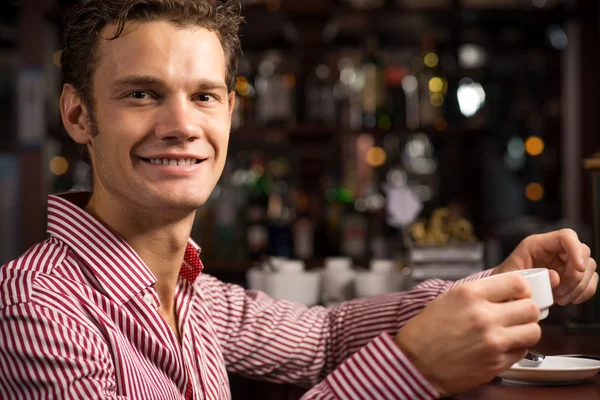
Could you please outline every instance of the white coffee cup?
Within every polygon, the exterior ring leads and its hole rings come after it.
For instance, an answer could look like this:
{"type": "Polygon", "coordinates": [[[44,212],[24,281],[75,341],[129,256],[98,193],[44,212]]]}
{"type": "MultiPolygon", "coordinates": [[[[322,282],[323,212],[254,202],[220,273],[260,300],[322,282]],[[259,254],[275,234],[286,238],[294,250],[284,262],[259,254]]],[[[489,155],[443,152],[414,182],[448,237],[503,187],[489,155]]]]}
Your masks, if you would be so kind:
{"type": "Polygon", "coordinates": [[[354,298],[354,280],[357,272],[352,267],[352,259],[347,257],[330,257],[325,259],[325,267],[323,272],[322,289],[322,299],[324,304],[328,306],[338,304],[341,302],[354,298]]]}
{"type": "Polygon", "coordinates": [[[300,272],[290,272],[266,273],[264,280],[264,291],[272,297],[276,299],[285,300],[310,306],[318,304],[320,291],[321,273],[318,271],[302,271],[300,272]]]}
{"type": "Polygon", "coordinates": [[[527,280],[531,287],[532,298],[536,303],[540,310],[540,315],[539,320],[545,319],[549,314],[549,309],[554,303],[552,290],[550,280],[548,269],[544,268],[535,268],[510,272],[506,274],[518,274],[523,276],[527,280]]]}

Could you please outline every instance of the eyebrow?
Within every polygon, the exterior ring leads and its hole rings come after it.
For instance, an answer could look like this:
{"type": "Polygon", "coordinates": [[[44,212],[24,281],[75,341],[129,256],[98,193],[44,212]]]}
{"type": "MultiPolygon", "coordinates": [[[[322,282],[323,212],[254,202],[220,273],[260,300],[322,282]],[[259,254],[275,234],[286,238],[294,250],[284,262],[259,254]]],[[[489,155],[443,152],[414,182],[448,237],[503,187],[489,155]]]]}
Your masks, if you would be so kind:
{"type": "MultiPolygon", "coordinates": [[[[114,89],[124,86],[161,86],[166,87],[168,86],[165,80],[159,77],[151,75],[130,75],[116,80],[110,83],[110,87],[114,89]]],[[[195,81],[195,88],[198,90],[223,90],[227,91],[228,87],[222,82],[202,78],[195,81]]]]}

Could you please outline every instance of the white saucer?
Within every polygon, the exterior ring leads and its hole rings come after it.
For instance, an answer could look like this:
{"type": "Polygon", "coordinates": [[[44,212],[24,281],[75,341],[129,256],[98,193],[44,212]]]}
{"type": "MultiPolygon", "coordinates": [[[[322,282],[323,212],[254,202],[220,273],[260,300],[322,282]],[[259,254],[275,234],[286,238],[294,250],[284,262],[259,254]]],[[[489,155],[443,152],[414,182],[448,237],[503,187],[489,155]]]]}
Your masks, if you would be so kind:
{"type": "Polygon", "coordinates": [[[567,385],[579,383],[596,375],[600,370],[600,361],[591,359],[578,358],[559,356],[547,356],[539,366],[535,367],[522,366],[518,363],[513,364],[511,368],[504,372],[498,375],[504,382],[512,384],[529,385],[567,385]]]}

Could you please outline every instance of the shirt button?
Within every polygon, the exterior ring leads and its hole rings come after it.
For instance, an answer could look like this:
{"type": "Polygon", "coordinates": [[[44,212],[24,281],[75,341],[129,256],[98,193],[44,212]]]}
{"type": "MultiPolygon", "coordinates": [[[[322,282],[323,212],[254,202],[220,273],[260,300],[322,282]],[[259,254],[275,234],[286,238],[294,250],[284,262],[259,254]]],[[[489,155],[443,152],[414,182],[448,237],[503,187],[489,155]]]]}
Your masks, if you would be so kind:
{"type": "Polygon", "coordinates": [[[155,307],[153,296],[149,293],[147,293],[143,296],[143,300],[149,305],[155,307]]]}

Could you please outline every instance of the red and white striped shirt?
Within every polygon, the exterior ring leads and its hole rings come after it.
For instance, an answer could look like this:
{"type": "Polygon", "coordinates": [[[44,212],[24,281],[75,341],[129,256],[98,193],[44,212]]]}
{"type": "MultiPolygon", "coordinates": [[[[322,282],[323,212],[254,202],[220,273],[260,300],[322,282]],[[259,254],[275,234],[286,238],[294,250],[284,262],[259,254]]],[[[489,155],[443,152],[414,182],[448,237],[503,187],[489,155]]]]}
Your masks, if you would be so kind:
{"type": "MultiPolygon", "coordinates": [[[[156,278],[132,248],[109,228],[81,209],[89,194],[72,194],[49,197],[48,216],[49,239],[33,247],[21,257],[0,268],[0,398],[7,399],[229,399],[228,371],[267,381],[315,386],[305,394],[304,399],[429,399],[439,397],[437,393],[394,343],[392,336],[412,317],[422,310],[432,299],[460,282],[428,281],[408,292],[351,301],[334,308],[308,307],[272,299],[262,292],[250,291],[203,274],[197,245],[190,240],[176,290],[176,304],[182,344],[158,312],[159,298],[154,288],[156,278]]],[[[471,276],[467,280],[489,275],[488,271],[471,276]]]]}

